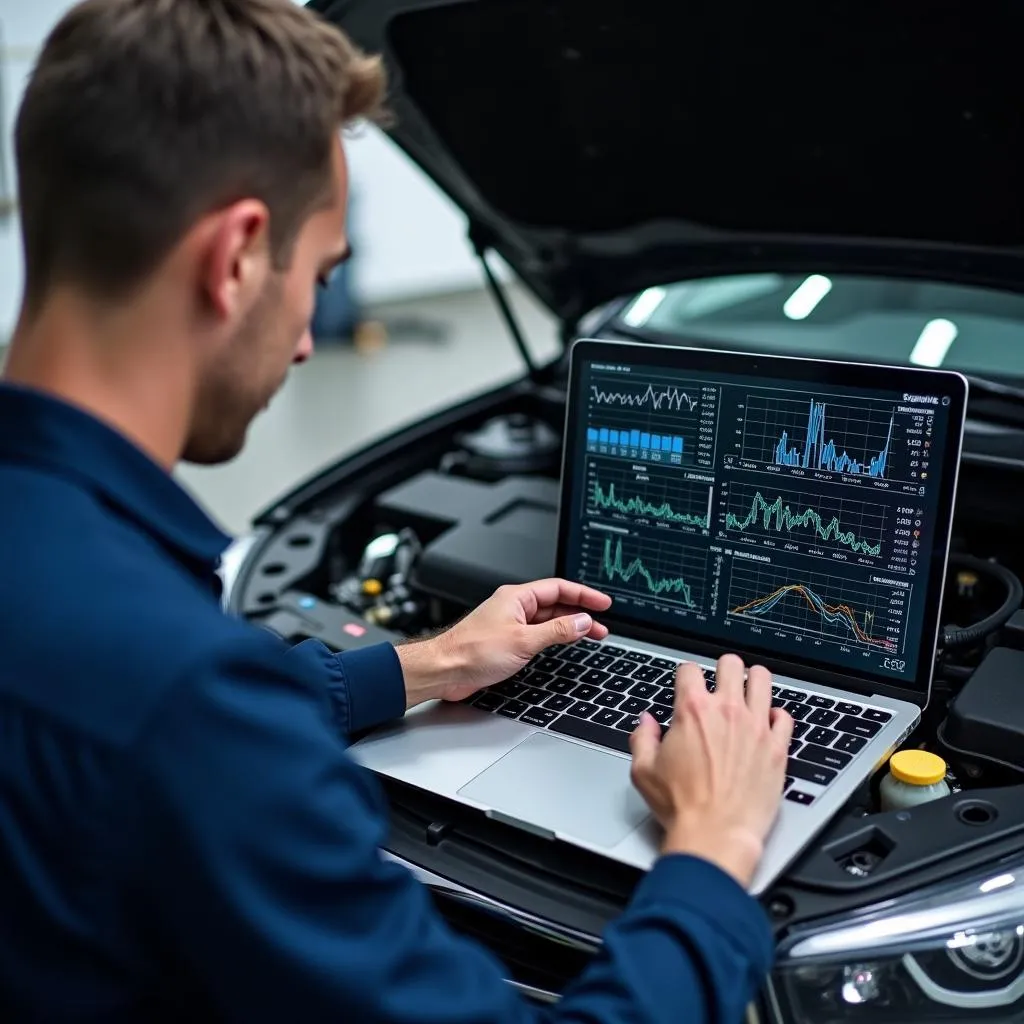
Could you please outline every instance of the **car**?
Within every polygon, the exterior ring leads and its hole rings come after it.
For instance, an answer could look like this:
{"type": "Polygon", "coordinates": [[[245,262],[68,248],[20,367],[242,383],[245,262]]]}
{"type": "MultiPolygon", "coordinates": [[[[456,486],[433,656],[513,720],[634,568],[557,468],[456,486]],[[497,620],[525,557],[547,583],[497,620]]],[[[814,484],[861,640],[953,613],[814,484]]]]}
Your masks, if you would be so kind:
{"type": "MultiPolygon", "coordinates": [[[[258,515],[226,565],[226,607],[293,641],[316,636],[338,650],[411,636],[447,625],[499,585],[552,571],[569,345],[581,336],[851,359],[875,363],[954,367],[970,376],[971,390],[934,696],[911,742],[943,754],[952,793],[908,813],[878,809],[880,769],[761,899],[776,929],[777,964],[750,1017],[765,1022],[1012,1020],[1024,1012],[1024,633],[1020,504],[1024,493],[1024,134],[1020,132],[1019,10],[1008,3],[735,3],[602,0],[315,0],[313,6],[387,61],[392,80],[390,136],[459,206],[524,366],[522,377],[376,441],[299,484],[258,515]],[[565,350],[549,363],[534,364],[489,258],[496,257],[556,316],[565,350]]],[[[450,925],[483,941],[505,964],[508,980],[534,1001],[553,1001],[600,947],[600,932],[628,900],[638,873],[382,779],[393,808],[386,852],[425,882],[450,925]]]]}

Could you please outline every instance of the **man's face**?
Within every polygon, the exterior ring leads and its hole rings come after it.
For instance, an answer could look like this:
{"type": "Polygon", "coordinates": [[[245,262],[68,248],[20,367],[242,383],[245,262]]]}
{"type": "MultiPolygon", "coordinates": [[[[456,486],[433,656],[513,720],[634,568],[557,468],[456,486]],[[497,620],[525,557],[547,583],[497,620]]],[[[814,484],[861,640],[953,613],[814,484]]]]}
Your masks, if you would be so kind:
{"type": "Polygon", "coordinates": [[[333,165],[334,191],[330,204],[312,214],[298,233],[289,266],[280,272],[271,266],[268,254],[258,292],[239,317],[224,344],[219,347],[203,371],[188,440],[182,457],[185,461],[208,465],[230,461],[242,451],[250,424],[283,385],[291,364],[305,361],[313,352],[310,324],[313,314],[317,286],[346,255],[347,170],[340,140],[336,142],[333,165]]]}

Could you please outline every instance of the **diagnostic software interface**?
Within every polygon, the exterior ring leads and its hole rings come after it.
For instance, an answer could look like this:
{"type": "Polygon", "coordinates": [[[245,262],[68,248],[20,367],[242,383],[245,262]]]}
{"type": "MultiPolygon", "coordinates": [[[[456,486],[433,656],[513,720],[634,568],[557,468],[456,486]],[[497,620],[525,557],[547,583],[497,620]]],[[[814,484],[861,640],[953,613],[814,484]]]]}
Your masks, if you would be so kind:
{"type": "Polygon", "coordinates": [[[679,631],[838,670],[912,683],[917,673],[931,549],[939,538],[938,512],[944,447],[951,433],[949,396],[813,385],[784,379],[693,374],[651,366],[583,361],[567,457],[569,522],[565,548],[565,572],[612,595],[617,616],[657,629],[679,631]]]}

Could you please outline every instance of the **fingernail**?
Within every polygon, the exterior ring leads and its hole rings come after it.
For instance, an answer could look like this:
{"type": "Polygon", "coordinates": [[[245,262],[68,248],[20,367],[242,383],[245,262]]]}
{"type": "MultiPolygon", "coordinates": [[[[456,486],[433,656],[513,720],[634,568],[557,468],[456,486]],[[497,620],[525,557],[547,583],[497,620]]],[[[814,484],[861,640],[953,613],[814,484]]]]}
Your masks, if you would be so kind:
{"type": "Polygon", "coordinates": [[[584,614],[579,614],[574,617],[573,624],[577,633],[582,634],[589,632],[593,624],[591,616],[584,614]]]}

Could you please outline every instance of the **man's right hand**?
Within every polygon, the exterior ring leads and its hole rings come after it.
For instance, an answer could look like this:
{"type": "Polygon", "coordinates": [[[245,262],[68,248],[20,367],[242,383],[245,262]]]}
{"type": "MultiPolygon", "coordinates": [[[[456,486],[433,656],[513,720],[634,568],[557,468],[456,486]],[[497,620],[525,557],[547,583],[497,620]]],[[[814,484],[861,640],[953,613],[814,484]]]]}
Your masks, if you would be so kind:
{"type": "Polygon", "coordinates": [[[690,662],[679,667],[676,683],[676,704],[671,726],[662,740],[658,723],[649,715],[643,716],[631,739],[633,782],[665,830],[663,853],[688,853],[716,864],[748,888],[763,853],[764,841],[779,810],[793,722],[788,712],[772,707],[771,674],[761,666],[751,667],[744,692],[744,664],[737,655],[725,655],[718,662],[715,694],[708,693],[701,669],[690,662]]]}

